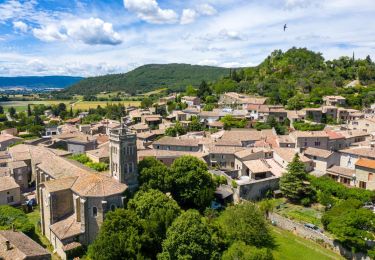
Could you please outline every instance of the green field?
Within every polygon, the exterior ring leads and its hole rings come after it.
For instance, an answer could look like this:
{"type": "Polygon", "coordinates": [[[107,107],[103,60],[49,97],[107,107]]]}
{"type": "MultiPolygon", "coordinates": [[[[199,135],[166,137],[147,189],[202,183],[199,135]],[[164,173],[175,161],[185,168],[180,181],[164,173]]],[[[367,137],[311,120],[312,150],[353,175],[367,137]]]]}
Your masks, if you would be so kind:
{"type": "Polygon", "coordinates": [[[39,104],[52,105],[61,103],[65,103],[68,106],[70,102],[71,101],[63,100],[47,100],[45,101],[12,101],[0,102],[0,105],[4,107],[5,109],[5,110],[10,107],[14,107],[18,113],[19,112],[26,111],[27,109],[27,105],[30,104],[39,104]]]}
{"type": "Polygon", "coordinates": [[[289,232],[276,227],[272,227],[271,229],[274,236],[277,247],[273,252],[275,259],[280,260],[294,260],[298,259],[311,260],[320,259],[318,260],[333,259],[344,259],[344,258],[330,250],[325,248],[318,244],[310,240],[305,239],[297,236],[289,232]]]}
{"type": "Polygon", "coordinates": [[[125,105],[126,106],[140,106],[141,101],[112,101],[114,102],[108,101],[79,101],[74,103],[73,102],[75,101],[59,100],[49,100],[45,101],[14,101],[0,102],[0,105],[3,106],[6,111],[9,107],[14,107],[18,113],[19,112],[26,111],[27,109],[27,105],[30,104],[39,104],[52,105],[61,103],[65,103],[66,104],[68,108],[71,103],[73,103],[73,105],[73,109],[76,110],[80,109],[81,110],[87,110],[90,108],[95,108],[99,105],[103,107],[104,107],[108,104],[106,103],[118,104],[120,103],[125,105]]]}

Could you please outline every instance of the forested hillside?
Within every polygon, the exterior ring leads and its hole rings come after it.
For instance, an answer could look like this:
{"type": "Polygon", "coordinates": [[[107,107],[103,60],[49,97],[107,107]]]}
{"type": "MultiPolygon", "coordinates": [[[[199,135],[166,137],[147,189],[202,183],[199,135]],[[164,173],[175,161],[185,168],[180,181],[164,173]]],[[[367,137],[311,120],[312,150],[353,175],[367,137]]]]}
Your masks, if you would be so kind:
{"type": "Polygon", "coordinates": [[[70,87],[63,93],[69,95],[75,94],[88,95],[93,95],[105,91],[109,92],[116,91],[122,91],[132,94],[145,92],[159,88],[166,87],[177,90],[183,90],[188,85],[198,86],[202,80],[213,81],[225,76],[229,75],[229,69],[216,67],[181,64],[168,64],[162,65],[154,64],[150,64],[135,69],[135,70],[122,74],[117,74],[94,77],[87,78],[70,87]]]}
{"type": "Polygon", "coordinates": [[[329,61],[325,61],[321,53],[316,53],[303,48],[293,48],[284,53],[280,50],[273,51],[259,66],[232,71],[230,77],[219,80],[211,86],[212,90],[217,94],[229,91],[234,91],[260,95],[269,97],[270,104],[280,104],[285,105],[291,109],[299,109],[306,106],[312,106],[322,104],[322,97],[326,95],[341,95],[347,98],[349,106],[360,108],[375,102],[375,64],[368,55],[366,59],[354,59],[354,57],[343,57],[329,61]],[[347,84],[358,79],[360,84],[354,86],[346,87],[347,84]]]}
{"type": "Polygon", "coordinates": [[[21,77],[0,77],[0,87],[15,87],[38,88],[64,88],[73,84],[84,78],[80,77],[60,76],[44,76],[40,77],[34,76],[23,76],[21,77]]]}
{"type": "Polygon", "coordinates": [[[229,69],[214,67],[180,64],[154,65],[146,65],[124,74],[109,75],[84,79],[58,95],[70,96],[74,94],[89,96],[105,91],[122,91],[132,94],[141,93],[160,88],[166,87],[172,91],[185,90],[186,86],[191,85],[198,87],[202,80],[208,81],[208,86],[213,94],[218,94],[231,91],[253,94],[269,97],[269,103],[285,105],[288,109],[299,109],[309,106],[319,106],[322,102],[322,97],[326,95],[341,95],[347,98],[349,106],[359,109],[375,102],[375,65],[370,56],[363,59],[356,59],[352,57],[341,57],[337,59],[325,61],[321,53],[317,53],[303,48],[293,48],[285,52],[276,49],[259,65],[254,67],[235,69],[229,69]],[[357,79],[358,84],[352,84],[349,88],[345,85],[357,79]]]}

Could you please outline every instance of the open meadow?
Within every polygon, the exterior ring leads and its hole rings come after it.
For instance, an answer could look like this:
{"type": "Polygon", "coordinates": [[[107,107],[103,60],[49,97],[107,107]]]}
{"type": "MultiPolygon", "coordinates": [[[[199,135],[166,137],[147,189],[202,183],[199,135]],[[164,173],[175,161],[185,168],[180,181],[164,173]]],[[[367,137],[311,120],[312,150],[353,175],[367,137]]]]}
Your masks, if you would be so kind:
{"type": "Polygon", "coordinates": [[[65,103],[68,109],[69,108],[71,104],[73,106],[73,110],[87,110],[91,108],[95,108],[99,105],[102,107],[106,107],[108,103],[109,104],[123,104],[126,106],[140,106],[141,101],[80,101],[56,100],[48,100],[44,101],[12,101],[0,102],[0,105],[4,107],[5,111],[6,110],[10,107],[14,107],[18,113],[19,112],[26,111],[27,109],[27,105],[30,104],[34,105],[38,104],[51,105],[55,105],[61,103],[65,103]]]}

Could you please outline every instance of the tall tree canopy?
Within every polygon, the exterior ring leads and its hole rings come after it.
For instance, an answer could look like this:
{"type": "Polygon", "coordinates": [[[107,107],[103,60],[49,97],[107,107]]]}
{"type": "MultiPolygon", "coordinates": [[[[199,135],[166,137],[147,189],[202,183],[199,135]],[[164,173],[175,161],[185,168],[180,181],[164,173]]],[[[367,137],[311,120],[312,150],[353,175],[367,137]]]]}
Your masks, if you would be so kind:
{"type": "Polygon", "coordinates": [[[145,220],[144,225],[145,223],[144,230],[145,228],[144,240],[142,244],[142,253],[146,256],[154,259],[156,255],[161,252],[161,243],[165,238],[167,229],[172,223],[176,217],[180,214],[181,210],[176,201],[161,192],[157,190],[149,190],[147,191],[141,191],[137,192],[134,198],[129,201],[128,205],[128,209],[134,211],[140,218],[145,220]]]}
{"type": "Polygon", "coordinates": [[[202,218],[198,211],[192,210],[188,210],[180,215],[173,223],[167,232],[167,236],[163,243],[163,252],[157,256],[159,260],[181,259],[198,259],[203,260],[208,259],[218,259],[219,254],[218,251],[218,247],[211,238],[212,232],[208,225],[202,218]]]}
{"type": "Polygon", "coordinates": [[[105,220],[102,225],[99,233],[93,243],[88,247],[88,255],[90,259],[97,260],[128,259],[137,259],[141,258],[141,248],[143,240],[142,234],[144,234],[144,221],[139,218],[133,211],[122,209],[118,209],[113,212],[109,212],[106,216],[105,220]]]}
{"type": "Polygon", "coordinates": [[[274,240],[269,231],[267,224],[263,215],[254,203],[245,202],[243,203],[228,207],[219,217],[217,220],[218,224],[224,232],[224,237],[228,242],[230,244],[236,241],[243,241],[245,244],[258,247],[266,247],[270,248],[274,247],[274,240]]]}
{"type": "Polygon", "coordinates": [[[212,201],[215,189],[215,184],[211,176],[208,172],[206,163],[193,156],[182,156],[174,161],[170,169],[171,175],[172,187],[171,191],[174,199],[183,207],[188,208],[193,208],[204,209],[212,201]]]}
{"type": "Polygon", "coordinates": [[[301,161],[297,153],[289,164],[287,168],[287,172],[281,177],[280,182],[280,188],[285,197],[289,199],[292,202],[297,203],[301,203],[305,205],[310,204],[313,200],[315,196],[315,191],[312,187],[309,181],[307,173],[305,169],[305,165],[301,161]]]}

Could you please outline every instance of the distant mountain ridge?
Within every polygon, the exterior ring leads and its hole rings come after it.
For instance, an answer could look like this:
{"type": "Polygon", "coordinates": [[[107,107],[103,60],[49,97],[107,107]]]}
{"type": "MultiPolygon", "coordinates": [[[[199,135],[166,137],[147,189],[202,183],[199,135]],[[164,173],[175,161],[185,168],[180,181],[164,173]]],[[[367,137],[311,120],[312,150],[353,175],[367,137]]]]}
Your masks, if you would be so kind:
{"type": "Polygon", "coordinates": [[[160,88],[167,87],[176,90],[182,90],[188,85],[198,86],[202,80],[210,81],[214,81],[222,77],[229,75],[231,69],[218,67],[183,64],[151,64],[142,66],[126,73],[92,77],[87,78],[80,81],[63,91],[66,94],[71,95],[75,94],[88,95],[94,95],[104,91],[108,92],[119,91],[123,91],[132,94],[145,92],[160,88]]]}
{"type": "Polygon", "coordinates": [[[0,77],[0,88],[18,87],[31,88],[65,88],[73,84],[74,84],[83,79],[83,77],[61,76],[18,76],[16,77],[0,77]]]}

